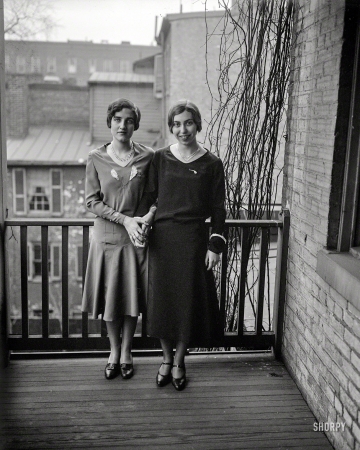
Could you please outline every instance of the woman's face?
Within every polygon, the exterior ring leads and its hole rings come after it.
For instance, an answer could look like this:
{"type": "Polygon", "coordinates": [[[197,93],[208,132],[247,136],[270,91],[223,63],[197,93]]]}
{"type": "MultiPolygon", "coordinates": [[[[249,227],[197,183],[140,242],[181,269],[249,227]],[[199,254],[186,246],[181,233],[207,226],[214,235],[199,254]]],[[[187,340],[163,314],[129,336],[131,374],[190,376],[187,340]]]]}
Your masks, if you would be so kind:
{"type": "Polygon", "coordinates": [[[124,108],[120,111],[116,112],[111,121],[111,126],[110,130],[112,135],[114,139],[121,143],[129,142],[132,136],[134,131],[135,123],[133,112],[128,108],[124,108]]]}
{"type": "Polygon", "coordinates": [[[180,114],[174,116],[172,132],[175,137],[180,144],[188,146],[192,144],[196,141],[197,129],[196,123],[194,121],[191,112],[185,110],[180,114]]]}

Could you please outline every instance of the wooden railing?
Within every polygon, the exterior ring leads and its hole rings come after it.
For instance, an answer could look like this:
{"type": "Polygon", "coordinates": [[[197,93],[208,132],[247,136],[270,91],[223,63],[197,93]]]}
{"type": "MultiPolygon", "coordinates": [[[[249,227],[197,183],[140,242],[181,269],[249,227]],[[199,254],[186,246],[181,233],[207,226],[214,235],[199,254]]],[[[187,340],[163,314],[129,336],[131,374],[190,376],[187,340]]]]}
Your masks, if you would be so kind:
{"type": "MultiPolygon", "coordinates": [[[[82,252],[83,280],[84,277],[89,248],[90,227],[94,224],[92,219],[18,219],[6,221],[6,227],[13,234],[17,228],[20,236],[19,249],[20,271],[16,276],[20,277],[21,295],[21,334],[8,334],[9,350],[36,351],[67,351],[104,350],[110,348],[104,323],[102,323],[100,332],[96,335],[89,333],[89,319],[87,313],[82,313],[80,335],[74,335],[69,332],[69,228],[74,227],[82,227],[82,252]],[[41,247],[41,335],[29,334],[28,256],[28,227],[40,227],[41,247]],[[49,231],[50,227],[61,227],[61,335],[51,335],[49,331],[49,276],[48,259],[49,231]]],[[[224,330],[221,346],[226,348],[233,347],[245,349],[266,349],[273,347],[277,355],[280,355],[283,322],[288,243],[290,218],[288,210],[284,210],[281,215],[281,220],[227,220],[225,232],[227,236],[231,228],[241,229],[241,235],[239,252],[247,252],[249,231],[254,228],[258,229],[259,241],[256,249],[259,257],[254,331],[246,331],[242,325],[244,321],[247,271],[247,262],[240,258],[239,277],[239,299],[237,319],[239,324],[236,331],[226,332],[226,301],[228,294],[228,248],[224,251],[218,275],[220,298],[220,311],[224,330]],[[263,322],[265,276],[269,255],[269,242],[270,230],[276,237],[274,251],[276,259],[273,299],[267,299],[273,304],[273,314],[271,327],[265,332],[263,322]]],[[[141,332],[134,337],[134,348],[151,349],[160,347],[158,340],[146,336],[146,319],[145,314],[142,318],[141,332]]],[[[10,284],[8,290],[13,289],[10,284]]]]}

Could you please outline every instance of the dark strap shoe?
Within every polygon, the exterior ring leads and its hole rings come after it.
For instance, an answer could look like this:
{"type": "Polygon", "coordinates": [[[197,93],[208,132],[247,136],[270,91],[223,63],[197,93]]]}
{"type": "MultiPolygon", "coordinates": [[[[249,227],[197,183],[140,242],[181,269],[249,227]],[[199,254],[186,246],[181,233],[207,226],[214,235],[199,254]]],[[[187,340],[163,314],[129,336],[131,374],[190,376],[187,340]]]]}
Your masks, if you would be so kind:
{"type": "Polygon", "coordinates": [[[133,365],[131,362],[130,364],[122,363],[120,366],[121,375],[123,379],[130,379],[134,374],[134,370],[133,365]]]}
{"type": "MultiPolygon", "coordinates": [[[[170,383],[172,378],[171,371],[171,369],[168,374],[164,375],[160,374],[159,370],[156,377],[156,382],[157,386],[162,387],[163,387],[170,383]]],[[[161,366],[164,365],[172,366],[172,363],[170,363],[162,362],[161,366]]],[[[159,369],[160,371],[160,368],[159,369]]]]}
{"type": "Polygon", "coordinates": [[[120,373],[120,364],[118,363],[108,363],[105,368],[105,378],[109,380],[114,378],[118,376],[120,373]]]}
{"type": "Polygon", "coordinates": [[[185,365],[175,365],[171,366],[174,368],[175,367],[180,368],[184,370],[184,373],[182,377],[180,378],[176,378],[172,377],[172,384],[177,391],[183,391],[181,390],[185,389],[186,383],[186,372],[185,365]]]}

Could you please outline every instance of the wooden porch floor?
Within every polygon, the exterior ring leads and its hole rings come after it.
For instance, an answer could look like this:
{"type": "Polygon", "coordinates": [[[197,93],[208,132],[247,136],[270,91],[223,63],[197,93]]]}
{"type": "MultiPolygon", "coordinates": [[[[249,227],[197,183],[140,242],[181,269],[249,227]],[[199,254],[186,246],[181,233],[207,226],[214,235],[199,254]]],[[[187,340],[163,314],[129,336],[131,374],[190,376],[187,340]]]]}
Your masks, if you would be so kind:
{"type": "Polygon", "coordinates": [[[275,360],[269,355],[225,355],[187,356],[188,386],[183,392],[176,392],[171,384],[163,388],[157,388],[154,379],[162,357],[134,357],[135,375],[131,380],[123,380],[119,377],[110,381],[105,379],[103,373],[107,358],[12,360],[8,368],[3,371],[0,416],[2,424],[0,433],[1,449],[83,449],[87,448],[108,449],[209,449],[289,449],[324,450],[333,449],[324,434],[313,431],[314,417],[283,364],[275,360]]]}

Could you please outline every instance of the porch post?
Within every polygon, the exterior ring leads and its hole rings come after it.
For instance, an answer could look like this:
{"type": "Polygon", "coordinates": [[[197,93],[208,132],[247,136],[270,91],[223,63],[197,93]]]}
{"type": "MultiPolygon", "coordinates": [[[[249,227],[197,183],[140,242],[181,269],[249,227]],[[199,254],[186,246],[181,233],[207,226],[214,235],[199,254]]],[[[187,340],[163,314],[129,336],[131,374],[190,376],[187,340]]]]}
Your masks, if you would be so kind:
{"type": "Polygon", "coordinates": [[[283,209],[282,218],[283,216],[283,227],[278,236],[278,246],[276,268],[275,293],[274,297],[273,318],[273,327],[275,334],[275,341],[274,352],[277,359],[281,359],[281,351],[283,334],[286,287],[288,250],[290,227],[290,213],[288,209],[283,209]]]}
{"type": "Polygon", "coordinates": [[[0,364],[3,369],[8,363],[8,356],[7,333],[8,326],[7,311],[6,289],[5,280],[5,250],[4,246],[5,230],[6,206],[7,201],[6,190],[7,171],[6,152],[6,134],[5,111],[5,56],[4,33],[4,7],[3,0],[0,0],[0,357],[1,361],[0,364]]]}

